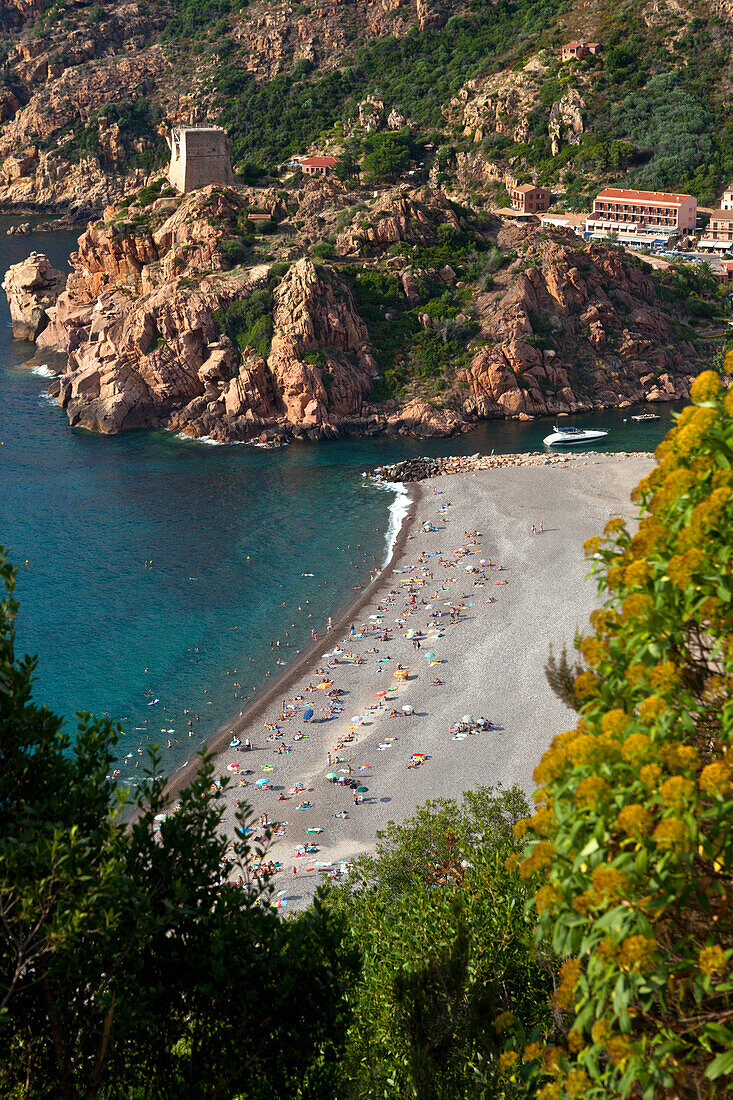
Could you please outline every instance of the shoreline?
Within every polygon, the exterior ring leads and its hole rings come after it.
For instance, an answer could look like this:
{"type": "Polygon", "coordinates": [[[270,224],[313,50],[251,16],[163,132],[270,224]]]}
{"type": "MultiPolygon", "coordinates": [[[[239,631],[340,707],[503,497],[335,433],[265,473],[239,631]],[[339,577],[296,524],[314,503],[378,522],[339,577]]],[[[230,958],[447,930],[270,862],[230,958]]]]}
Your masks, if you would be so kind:
{"type": "Polygon", "coordinates": [[[409,501],[388,557],[379,573],[358,595],[333,624],[331,631],[308,644],[291,666],[286,669],[238,714],[227,720],[197,749],[195,754],[170,775],[165,794],[173,800],[192,780],[201,768],[200,752],[205,751],[218,759],[227,751],[230,741],[264,716],[265,712],[313,669],[329,639],[342,637],[360,611],[384,590],[399,566],[424,496],[420,484],[442,478],[459,478],[482,472],[524,469],[538,470],[547,468],[563,470],[600,459],[654,461],[651,452],[592,452],[523,452],[496,455],[446,456],[435,459],[413,458],[389,466],[376,468],[371,474],[384,488],[394,479],[396,488],[401,484],[409,501]],[[408,475],[404,481],[398,481],[397,474],[403,472],[408,475]],[[415,467],[419,468],[420,476],[414,477],[415,467]]]}
{"type": "Polygon", "coordinates": [[[232,778],[224,793],[221,832],[233,839],[238,800],[250,806],[253,834],[264,815],[278,823],[267,853],[276,862],[276,906],[296,910],[308,904],[325,875],[339,874],[358,854],[373,850],[377,831],[406,818],[429,798],[460,798],[467,789],[516,783],[529,795],[534,767],[552,738],[569,721],[566,706],[552,694],[543,672],[550,648],[571,647],[577,630],[584,630],[598,599],[582,549],[585,539],[600,532],[611,515],[623,514],[633,526],[637,512],[629,493],[654,464],[649,455],[617,456],[586,453],[561,464],[516,466],[439,476],[419,487],[389,566],[318,646],[309,648],[287,678],[235,723],[238,738],[250,737],[253,751],[243,756],[221,737],[214,778],[232,778]],[[492,723],[488,731],[461,731],[462,715],[484,716],[492,723]],[[317,688],[332,680],[339,694],[335,703],[317,688]],[[289,713],[282,718],[281,700],[289,698],[289,713]],[[315,707],[316,717],[310,724],[303,711],[315,707]]]}
{"type": "Polygon", "coordinates": [[[311,641],[297,657],[293,664],[282,672],[257,699],[251,701],[239,716],[230,719],[208,738],[193,760],[190,759],[171,775],[165,793],[173,799],[187,786],[199,771],[201,763],[198,753],[202,751],[219,756],[227,749],[230,740],[263,714],[283,692],[287,691],[304,676],[314,657],[321,653],[328,638],[341,636],[359,612],[391,579],[412,529],[423,494],[418,485],[414,483],[404,487],[409,501],[388,557],[379,573],[358,595],[334,623],[330,631],[316,641],[311,641]]]}

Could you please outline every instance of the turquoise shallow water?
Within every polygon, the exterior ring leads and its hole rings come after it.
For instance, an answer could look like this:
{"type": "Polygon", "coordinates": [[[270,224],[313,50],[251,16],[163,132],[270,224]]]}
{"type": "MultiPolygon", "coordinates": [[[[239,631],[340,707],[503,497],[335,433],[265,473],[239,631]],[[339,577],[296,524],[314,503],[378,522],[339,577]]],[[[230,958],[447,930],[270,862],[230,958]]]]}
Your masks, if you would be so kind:
{"type": "MultiPolygon", "coordinates": [[[[345,608],[375,565],[383,563],[394,493],[365,482],[361,472],[408,455],[538,450],[549,422],[490,422],[467,437],[430,442],[406,439],[353,441],[266,451],[244,446],[216,447],[184,441],[164,433],[139,433],[106,439],[70,429],[64,413],[43,397],[47,381],[20,365],[34,349],[13,340],[4,295],[0,296],[0,538],[20,567],[17,593],[23,606],[18,627],[21,647],[40,656],[37,695],[70,720],[78,708],[107,713],[125,721],[121,759],[148,736],[161,746],[170,769],[235,713],[278,672],[277,655],[287,663],[310,639],[311,629],[322,632],[327,616],[345,608]]],[[[612,429],[604,450],[652,449],[670,425],[670,409],[663,407],[661,422],[640,426],[623,422],[629,411],[574,418],[573,422],[612,429]]],[[[6,219],[0,219],[0,271],[36,248],[62,267],[75,239],[69,234],[5,237],[6,219]]],[[[134,778],[135,771],[121,764],[123,778],[134,778]]]]}

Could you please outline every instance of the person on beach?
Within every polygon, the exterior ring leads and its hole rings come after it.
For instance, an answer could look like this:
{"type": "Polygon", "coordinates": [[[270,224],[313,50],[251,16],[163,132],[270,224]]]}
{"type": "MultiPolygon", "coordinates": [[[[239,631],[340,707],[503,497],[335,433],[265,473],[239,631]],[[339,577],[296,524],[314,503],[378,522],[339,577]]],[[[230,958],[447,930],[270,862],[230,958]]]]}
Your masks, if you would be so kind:
{"type": "Polygon", "coordinates": [[[535,524],[532,524],[531,530],[531,534],[536,534],[536,528],[535,524]]]}

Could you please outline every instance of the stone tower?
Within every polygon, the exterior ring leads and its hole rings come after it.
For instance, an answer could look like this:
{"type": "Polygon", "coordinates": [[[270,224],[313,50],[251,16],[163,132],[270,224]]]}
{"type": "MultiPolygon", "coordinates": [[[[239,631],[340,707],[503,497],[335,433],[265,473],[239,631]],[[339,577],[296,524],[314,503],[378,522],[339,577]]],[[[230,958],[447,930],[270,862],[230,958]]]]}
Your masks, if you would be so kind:
{"type": "Polygon", "coordinates": [[[234,179],[230,161],[231,141],[223,128],[174,127],[169,142],[171,156],[168,174],[169,181],[178,191],[183,193],[212,184],[232,184],[234,179]]]}

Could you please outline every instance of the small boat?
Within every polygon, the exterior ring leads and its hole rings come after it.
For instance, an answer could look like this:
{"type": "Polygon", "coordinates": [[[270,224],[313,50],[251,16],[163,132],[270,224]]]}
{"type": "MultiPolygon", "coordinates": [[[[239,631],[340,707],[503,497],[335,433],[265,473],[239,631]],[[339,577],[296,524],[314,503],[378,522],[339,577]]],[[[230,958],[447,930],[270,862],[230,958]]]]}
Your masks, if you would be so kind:
{"type": "Polygon", "coordinates": [[[562,427],[555,425],[551,434],[544,438],[543,443],[548,446],[562,446],[577,445],[595,441],[608,435],[608,431],[584,429],[572,426],[562,427]]]}
{"type": "Polygon", "coordinates": [[[655,421],[660,420],[660,415],[649,412],[641,414],[633,415],[630,419],[637,422],[651,421],[655,421]]]}

